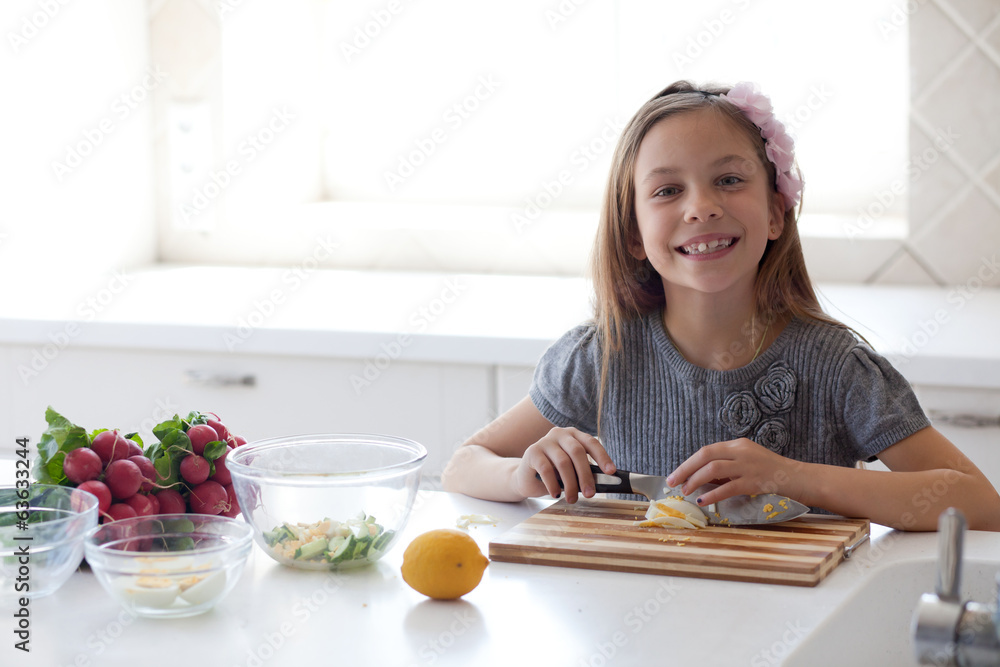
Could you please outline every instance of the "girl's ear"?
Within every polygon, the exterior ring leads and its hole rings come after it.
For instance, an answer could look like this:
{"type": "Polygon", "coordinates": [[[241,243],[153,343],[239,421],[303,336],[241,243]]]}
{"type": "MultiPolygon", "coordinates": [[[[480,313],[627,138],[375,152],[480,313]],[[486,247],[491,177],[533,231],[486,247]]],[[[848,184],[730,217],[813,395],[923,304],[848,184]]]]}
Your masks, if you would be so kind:
{"type": "Polygon", "coordinates": [[[645,260],[647,256],[637,230],[630,235],[630,238],[628,244],[628,251],[634,258],[640,261],[645,260]]]}
{"type": "Polygon", "coordinates": [[[772,194],[769,213],[768,234],[767,239],[774,240],[780,237],[784,226],[785,200],[782,194],[777,192],[772,194]]]}
{"type": "Polygon", "coordinates": [[[645,251],[643,245],[637,222],[633,215],[632,222],[628,235],[627,247],[629,254],[639,261],[645,260],[647,256],[645,251]]]}

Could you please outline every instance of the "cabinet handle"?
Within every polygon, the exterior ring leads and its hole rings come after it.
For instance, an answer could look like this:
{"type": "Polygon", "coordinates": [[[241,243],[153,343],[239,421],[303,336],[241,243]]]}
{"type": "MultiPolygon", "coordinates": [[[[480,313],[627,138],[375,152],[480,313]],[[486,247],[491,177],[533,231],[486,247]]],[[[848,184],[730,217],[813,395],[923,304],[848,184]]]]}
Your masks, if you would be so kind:
{"type": "Polygon", "coordinates": [[[185,371],[185,379],[187,383],[203,387],[221,388],[236,387],[253,387],[257,385],[256,376],[252,374],[235,374],[215,373],[207,371],[191,370],[185,371]]]}

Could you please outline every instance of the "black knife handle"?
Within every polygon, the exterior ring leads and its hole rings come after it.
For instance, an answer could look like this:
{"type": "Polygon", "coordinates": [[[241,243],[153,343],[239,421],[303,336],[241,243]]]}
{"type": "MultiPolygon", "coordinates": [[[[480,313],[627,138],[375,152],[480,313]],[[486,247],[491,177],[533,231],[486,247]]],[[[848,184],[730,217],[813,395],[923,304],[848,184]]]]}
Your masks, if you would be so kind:
{"type": "Polygon", "coordinates": [[[618,482],[606,483],[596,483],[595,491],[601,493],[614,493],[631,494],[635,493],[632,488],[630,482],[630,472],[625,470],[618,469],[615,473],[611,474],[605,473],[597,465],[590,465],[591,469],[596,479],[598,474],[608,478],[614,478],[618,482]]]}
{"type": "MultiPolygon", "coordinates": [[[[597,482],[595,485],[595,492],[602,493],[617,493],[630,494],[634,493],[629,480],[630,471],[618,470],[612,474],[605,473],[599,466],[593,464],[589,467],[597,480],[597,475],[613,478],[618,482],[604,483],[597,482]]],[[[564,488],[564,484],[557,473],[557,480],[561,488],[564,488]]],[[[536,472],[536,478],[540,480],[540,475],[536,472]]]]}

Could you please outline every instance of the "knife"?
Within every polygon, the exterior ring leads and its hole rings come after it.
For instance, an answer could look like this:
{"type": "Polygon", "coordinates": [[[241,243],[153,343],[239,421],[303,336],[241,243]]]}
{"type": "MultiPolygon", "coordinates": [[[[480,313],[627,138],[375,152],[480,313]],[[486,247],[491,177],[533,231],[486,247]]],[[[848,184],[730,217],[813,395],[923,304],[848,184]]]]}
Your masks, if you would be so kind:
{"type": "MultiPolygon", "coordinates": [[[[777,523],[793,519],[810,511],[808,507],[787,497],[771,493],[734,496],[702,508],[710,525],[757,525],[777,523]]],[[[717,484],[705,484],[688,495],[683,494],[680,487],[669,487],[665,477],[640,474],[619,469],[613,474],[604,473],[597,465],[590,465],[596,484],[595,491],[605,493],[641,494],[651,501],[673,496],[681,497],[697,506],[696,499],[712,489],[717,488],[717,484]]]]}

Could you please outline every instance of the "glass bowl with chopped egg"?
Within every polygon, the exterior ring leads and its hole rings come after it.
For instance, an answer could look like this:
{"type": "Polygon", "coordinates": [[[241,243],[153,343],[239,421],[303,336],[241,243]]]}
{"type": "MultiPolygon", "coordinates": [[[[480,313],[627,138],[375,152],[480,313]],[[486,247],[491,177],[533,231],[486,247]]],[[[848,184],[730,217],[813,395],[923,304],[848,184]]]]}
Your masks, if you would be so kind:
{"type": "Polygon", "coordinates": [[[86,559],[104,589],[123,605],[138,616],[167,618],[192,616],[209,610],[228,594],[239,579],[252,547],[252,528],[244,522],[221,516],[190,514],[163,514],[123,519],[103,524],[89,535],[84,544],[86,559]]]}
{"type": "Polygon", "coordinates": [[[378,560],[391,549],[408,520],[419,485],[421,472],[427,453],[423,445],[404,438],[369,434],[315,434],[277,438],[253,442],[233,450],[227,462],[241,511],[253,529],[255,542],[275,561],[290,567],[317,570],[341,570],[366,565],[378,560]]]}

